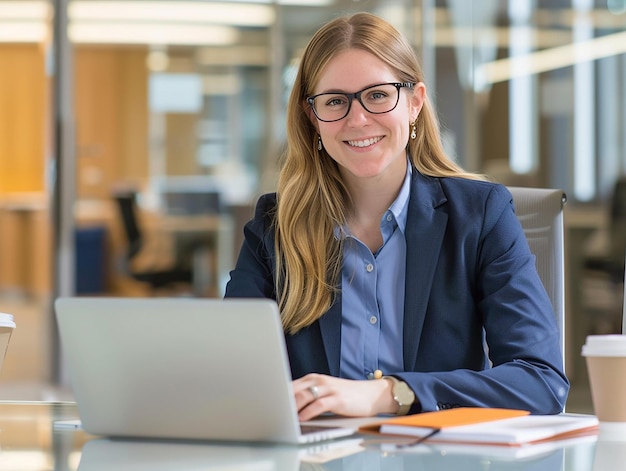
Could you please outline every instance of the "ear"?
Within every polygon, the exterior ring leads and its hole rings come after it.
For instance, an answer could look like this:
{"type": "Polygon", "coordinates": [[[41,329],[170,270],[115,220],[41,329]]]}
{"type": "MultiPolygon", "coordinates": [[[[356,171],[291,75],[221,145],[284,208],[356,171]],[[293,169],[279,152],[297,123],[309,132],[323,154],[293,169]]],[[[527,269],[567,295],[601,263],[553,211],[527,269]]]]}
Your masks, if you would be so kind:
{"type": "Polygon", "coordinates": [[[418,82],[413,88],[413,92],[409,100],[410,114],[411,118],[411,122],[414,122],[417,118],[422,108],[426,98],[426,85],[422,82],[418,82]]]}

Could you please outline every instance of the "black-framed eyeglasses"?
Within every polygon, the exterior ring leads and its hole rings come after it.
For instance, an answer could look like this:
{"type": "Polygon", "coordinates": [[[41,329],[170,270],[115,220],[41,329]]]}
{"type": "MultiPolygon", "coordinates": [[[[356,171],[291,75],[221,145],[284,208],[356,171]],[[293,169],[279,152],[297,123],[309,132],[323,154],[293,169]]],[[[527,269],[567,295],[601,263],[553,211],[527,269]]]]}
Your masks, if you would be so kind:
{"type": "Polygon", "coordinates": [[[331,122],[338,121],[346,117],[350,111],[353,100],[357,99],[364,109],[368,112],[374,114],[382,114],[387,113],[395,109],[399,101],[400,91],[401,88],[411,88],[415,86],[415,83],[407,82],[393,82],[373,85],[354,93],[331,92],[314,95],[307,98],[306,101],[310,104],[317,119],[324,122],[331,122]]]}

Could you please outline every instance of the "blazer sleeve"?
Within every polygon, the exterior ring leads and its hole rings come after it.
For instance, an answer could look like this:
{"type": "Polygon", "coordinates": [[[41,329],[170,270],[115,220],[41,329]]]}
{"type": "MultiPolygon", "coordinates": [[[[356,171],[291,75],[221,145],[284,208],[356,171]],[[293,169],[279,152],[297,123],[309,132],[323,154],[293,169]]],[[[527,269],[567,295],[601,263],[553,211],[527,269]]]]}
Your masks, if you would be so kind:
{"type": "MultiPolygon", "coordinates": [[[[479,317],[484,329],[485,343],[492,366],[478,371],[466,367],[447,371],[401,372],[393,375],[405,380],[414,391],[419,401],[411,412],[429,411],[464,406],[519,408],[538,414],[562,413],[569,389],[569,383],[563,370],[563,361],[559,345],[559,334],[551,304],[537,273],[534,256],[531,252],[520,224],[514,213],[511,195],[505,187],[496,184],[485,201],[482,220],[478,225],[477,247],[467,247],[471,263],[454,269],[466,270],[468,279],[473,276],[474,315],[479,317]]],[[[434,311],[442,312],[438,299],[431,299],[434,311]]],[[[453,235],[459,224],[449,221],[449,228],[453,235]]],[[[454,342],[449,342],[448,355],[455,355],[454,342]]],[[[465,244],[461,237],[457,237],[457,244],[465,244]]],[[[422,337],[434,334],[424,331],[422,337]]],[[[437,298],[447,297],[442,291],[437,298]]],[[[436,283],[443,283],[440,277],[436,283]]]]}

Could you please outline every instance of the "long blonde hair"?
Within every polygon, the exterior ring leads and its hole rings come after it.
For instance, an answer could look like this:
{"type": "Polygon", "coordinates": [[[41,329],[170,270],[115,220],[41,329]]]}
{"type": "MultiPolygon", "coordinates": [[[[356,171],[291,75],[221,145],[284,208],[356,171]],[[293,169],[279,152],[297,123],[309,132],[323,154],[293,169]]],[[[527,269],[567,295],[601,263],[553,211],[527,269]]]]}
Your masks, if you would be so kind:
{"type": "MultiPolygon", "coordinates": [[[[351,205],[350,196],[342,180],[336,163],[325,151],[317,149],[317,132],[309,117],[309,106],[305,99],[312,94],[326,65],[340,52],[352,48],[366,51],[376,56],[396,72],[398,81],[415,83],[424,81],[422,72],[412,47],[396,29],[383,19],[368,13],[359,13],[352,16],[335,19],[318,30],[308,44],[303,54],[287,108],[287,129],[288,145],[278,181],[278,208],[275,219],[276,277],[277,296],[284,329],[292,334],[316,321],[330,308],[337,292],[342,263],[342,243],[334,234],[336,227],[346,223],[346,215],[351,205]]],[[[476,179],[481,177],[465,172],[445,154],[441,141],[438,120],[427,98],[416,121],[416,138],[409,140],[408,149],[411,162],[422,174],[436,177],[457,176],[476,179]]]]}

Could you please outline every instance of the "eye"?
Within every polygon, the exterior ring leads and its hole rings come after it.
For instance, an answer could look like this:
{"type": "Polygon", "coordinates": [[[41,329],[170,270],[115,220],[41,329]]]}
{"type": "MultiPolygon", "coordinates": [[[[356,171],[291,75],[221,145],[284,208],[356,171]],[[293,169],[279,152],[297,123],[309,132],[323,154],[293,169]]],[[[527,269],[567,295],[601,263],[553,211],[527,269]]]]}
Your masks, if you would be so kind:
{"type": "Polygon", "coordinates": [[[368,93],[366,99],[369,101],[377,101],[384,100],[389,97],[389,95],[386,91],[382,90],[373,90],[369,92],[368,93]]]}
{"type": "Polygon", "coordinates": [[[329,107],[336,107],[346,105],[347,101],[346,97],[342,95],[332,95],[334,96],[327,97],[327,98],[324,103],[324,106],[329,107]]]}

